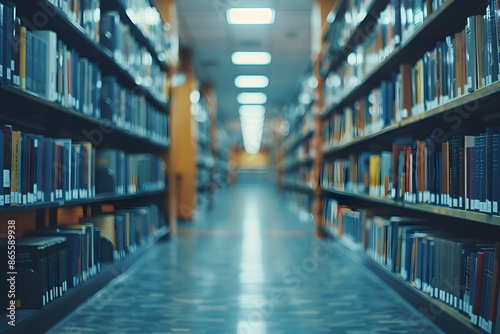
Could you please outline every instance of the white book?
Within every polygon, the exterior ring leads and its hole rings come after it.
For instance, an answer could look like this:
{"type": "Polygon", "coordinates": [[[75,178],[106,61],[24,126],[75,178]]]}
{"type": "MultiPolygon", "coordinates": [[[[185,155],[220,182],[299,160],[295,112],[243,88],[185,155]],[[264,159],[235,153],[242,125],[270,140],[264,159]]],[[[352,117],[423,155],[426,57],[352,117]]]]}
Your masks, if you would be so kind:
{"type": "Polygon", "coordinates": [[[41,55],[45,58],[45,67],[47,71],[45,81],[45,97],[50,101],[56,101],[57,99],[56,85],[57,71],[57,35],[55,32],[47,30],[39,30],[32,33],[38,37],[46,43],[46,51],[45,55],[41,55]]]}

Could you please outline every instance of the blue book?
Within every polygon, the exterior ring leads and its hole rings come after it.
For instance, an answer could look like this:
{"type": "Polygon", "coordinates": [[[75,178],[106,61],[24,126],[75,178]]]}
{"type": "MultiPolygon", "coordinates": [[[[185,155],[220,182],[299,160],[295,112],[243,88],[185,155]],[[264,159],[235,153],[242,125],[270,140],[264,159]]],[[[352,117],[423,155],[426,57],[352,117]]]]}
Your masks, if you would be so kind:
{"type": "Polygon", "coordinates": [[[26,89],[32,92],[35,92],[33,78],[33,55],[34,51],[33,44],[33,34],[29,31],[27,31],[26,34],[26,89]]]}
{"type": "Polygon", "coordinates": [[[44,196],[44,201],[51,202],[55,200],[54,193],[55,189],[54,188],[54,171],[53,167],[55,162],[54,149],[54,143],[53,139],[49,138],[45,138],[43,142],[44,149],[44,155],[43,153],[44,161],[43,163],[45,167],[44,170],[44,184],[43,188],[44,196]]]}
{"type": "Polygon", "coordinates": [[[500,134],[495,132],[492,136],[492,196],[492,211],[495,215],[500,213],[499,205],[500,201],[500,134]]]}
{"type": "Polygon", "coordinates": [[[3,56],[3,74],[4,82],[11,84],[13,79],[14,61],[13,56],[14,52],[15,24],[15,12],[16,14],[15,6],[12,2],[8,1],[3,1],[4,5],[3,14],[3,56]]]}
{"type": "Polygon", "coordinates": [[[4,33],[4,17],[3,15],[4,11],[4,7],[3,3],[0,3],[0,38],[1,36],[0,40],[0,82],[4,82],[3,81],[4,74],[3,76],[4,68],[4,60],[2,55],[4,54],[4,37],[3,39],[4,33]]]}

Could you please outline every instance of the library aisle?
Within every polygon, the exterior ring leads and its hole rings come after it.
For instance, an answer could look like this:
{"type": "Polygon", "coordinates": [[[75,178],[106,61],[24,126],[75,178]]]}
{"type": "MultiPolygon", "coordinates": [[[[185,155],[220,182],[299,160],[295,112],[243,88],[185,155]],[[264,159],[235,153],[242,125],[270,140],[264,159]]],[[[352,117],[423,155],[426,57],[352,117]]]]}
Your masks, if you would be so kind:
{"type": "Polygon", "coordinates": [[[350,261],[334,241],[322,241],[313,237],[311,222],[301,220],[269,183],[241,184],[219,192],[215,197],[213,209],[190,224],[181,225],[178,238],[158,244],[136,265],[51,330],[50,333],[188,333],[240,334],[380,333],[441,333],[435,327],[379,281],[371,272],[350,261]]]}

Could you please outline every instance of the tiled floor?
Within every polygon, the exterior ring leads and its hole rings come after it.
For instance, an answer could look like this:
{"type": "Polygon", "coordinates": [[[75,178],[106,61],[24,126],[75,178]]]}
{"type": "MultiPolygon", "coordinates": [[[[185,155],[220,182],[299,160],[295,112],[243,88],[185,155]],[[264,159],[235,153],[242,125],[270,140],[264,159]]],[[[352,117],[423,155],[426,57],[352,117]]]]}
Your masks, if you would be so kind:
{"type": "Polygon", "coordinates": [[[271,186],[240,185],[218,194],[214,202],[214,210],[192,223],[183,225],[177,238],[154,246],[141,262],[53,329],[50,333],[186,333],[243,334],[378,333],[440,333],[435,328],[361,267],[351,263],[336,250],[338,246],[327,241],[319,241],[312,236],[311,222],[300,220],[298,214],[290,210],[271,186]]]}

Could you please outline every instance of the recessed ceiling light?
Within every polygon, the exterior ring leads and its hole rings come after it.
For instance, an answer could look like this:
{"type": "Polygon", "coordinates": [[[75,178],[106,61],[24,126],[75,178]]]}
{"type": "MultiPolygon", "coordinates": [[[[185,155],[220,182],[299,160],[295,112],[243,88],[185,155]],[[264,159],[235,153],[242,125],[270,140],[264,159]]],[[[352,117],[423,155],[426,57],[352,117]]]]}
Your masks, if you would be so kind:
{"type": "Polygon", "coordinates": [[[235,86],[239,88],[263,88],[268,86],[269,82],[269,80],[267,76],[257,75],[240,75],[235,78],[235,86]]]}
{"type": "Polygon", "coordinates": [[[272,58],[270,53],[266,52],[234,52],[231,57],[233,64],[238,65],[266,65],[270,63],[272,58]]]}
{"type": "Polygon", "coordinates": [[[227,16],[227,20],[229,24],[270,24],[274,23],[275,15],[274,9],[268,8],[231,8],[226,11],[227,16]]]}
{"type": "Polygon", "coordinates": [[[238,103],[243,104],[265,104],[267,100],[267,98],[266,94],[260,92],[250,93],[246,92],[248,93],[242,93],[238,94],[237,99],[238,103]]]}
{"type": "Polygon", "coordinates": [[[243,105],[239,107],[239,112],[240,116],[249,116],[249,117],[253,116],[257,116],[264,117],[265,113],[265,107],[261,105],[243,105]]]}

